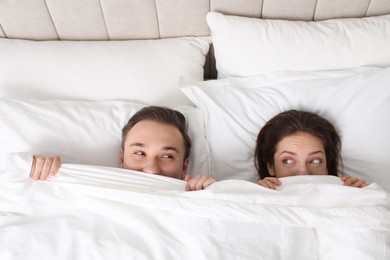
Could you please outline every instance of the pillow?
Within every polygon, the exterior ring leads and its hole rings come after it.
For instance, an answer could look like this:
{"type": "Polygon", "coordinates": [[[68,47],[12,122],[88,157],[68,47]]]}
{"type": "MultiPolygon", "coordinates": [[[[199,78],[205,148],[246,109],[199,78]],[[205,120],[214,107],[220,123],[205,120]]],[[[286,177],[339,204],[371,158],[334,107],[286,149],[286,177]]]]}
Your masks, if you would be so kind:
{"type": "MultiPolygon", "coordinates": [[[[44,101],[1,98],[0,103],[0,170],[4,169],[6,156],[10,153],[27,152],[33,154],[60,155],[63,162],[87,164],[115,167],[120,167],[120,149],[122,128],[133,114],[144,106],[143,105],[120,101],[72,101],[60,100],[44,101]]],[[[188,133],[193,143],[190,160],[189,169],[189,174],[209,174],[209,154],[204,131],[204,120],[202,111],[190,106],[175,107],[186,116],[188,124],[188,133]]]]}
{"type": "Polygon", "coordinates": [[[207,21],[212,32],[213,44],[215,51],[217,69],[219,79],[233,76],[244,77],[257,75],[263,73],[286,70],[301,71],[330,70],[353,68],[363,66],[390,66],[390,15],[379,16],[375,17],[339,19],[312,22],[277,20],[268,20],[224,15],[216,12],[212,12],[207,15],[207,21]]]}
{"type": "Polygon", "coordinates": [[[0,39],[0,97],[55,99],[88,99],[92,100],[111,99],[129,100],[146,104],[174,106],[191,104],[178,88],[178,80],[181,75],[196,80],[203,80],[205,57],[209,49],[210,39],[206,37],[185,37],[178,38],[150,40],[116,41],[37,41],[0,39]]]}
{"type": "Polygon", "coordinates": [[[280,112],[292,109],[299,109],[316,113],[328,119],[334,124],[342,139],[342,154],[345,174],[364,179],[369,182],[377,182],[388,191],[390,191],[390,122],[389,118],[390,104],[390,68],[362,68],[360,69],[330,73],[274,73],[267,75],[245,78],[229,78],[205,82],[189,83],[183,83],[182,91],[190,98],[193,103],[204,111],[206,120],[206,138],[210,147],[211,155],[211,174],[219,180],[233,178],[256,181],[258,177],[254,165],[254,152],[257,135],[262,126],[271,118],[280,112]]]}

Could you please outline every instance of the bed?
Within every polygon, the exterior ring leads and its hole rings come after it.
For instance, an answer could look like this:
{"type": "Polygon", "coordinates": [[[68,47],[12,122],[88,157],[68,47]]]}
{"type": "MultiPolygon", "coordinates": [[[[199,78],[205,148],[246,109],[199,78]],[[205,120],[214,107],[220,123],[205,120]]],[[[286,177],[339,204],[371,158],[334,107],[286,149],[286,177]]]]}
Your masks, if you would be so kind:
{"type": "Polygon", "coordinates": [[[290,259],[390,259],[390,124],[390,1],[386,0],[289,0],[187,0],[123,0],[109,1],[85,0],[61,1],[23,0],[11,1],[1,0],[0,8],[0,259],[290,259]],[[258,178],[253,161],[256,136],[262,125],[274,115],[290,108],[306,110],[320,114],[332,121],[342,137],[343,173],[365,180],[371,184],[361,189],[343,186],[339,178],[332,176],[299,176],[283,178],[283,185],[274,191],[255,184],[258,178]],[[185,192],[185,181],[119,168],[121,129],[131,115],[146,105],[161,105],[177,109],[186,116],[193,145],[190,160],[190,173],[214,176],[219,181],[202,191],[185,192]],[[29,176],[33,154],[60,155],[63,163],[58,174],[45,181],[33,181],[29,176]]]}

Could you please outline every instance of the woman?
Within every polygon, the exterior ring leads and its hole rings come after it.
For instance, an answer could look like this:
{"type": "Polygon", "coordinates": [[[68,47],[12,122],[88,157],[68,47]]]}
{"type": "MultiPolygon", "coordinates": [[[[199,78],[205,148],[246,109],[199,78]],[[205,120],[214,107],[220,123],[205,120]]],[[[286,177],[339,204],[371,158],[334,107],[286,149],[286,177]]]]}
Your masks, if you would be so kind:
{"type": "MultiPolygon", "coordinates": [[[[281,113],[270,119],[259,132],[256,143],[255,156],[255,165],[259,175],[260,179],[256,184],[269,188],[274,189],[281,184],[279,178],[283,177],[301,175],[329,175],[338,176],[338,165],[341,164],[341,140],[334,126],[327,120],[313,113],[295,110],[291,110],[281,113]]],[[[350,186],[362,188],[368,185],[365,181],[355,178],[343,175],[342,180],[346,186],[350,186]]]]}

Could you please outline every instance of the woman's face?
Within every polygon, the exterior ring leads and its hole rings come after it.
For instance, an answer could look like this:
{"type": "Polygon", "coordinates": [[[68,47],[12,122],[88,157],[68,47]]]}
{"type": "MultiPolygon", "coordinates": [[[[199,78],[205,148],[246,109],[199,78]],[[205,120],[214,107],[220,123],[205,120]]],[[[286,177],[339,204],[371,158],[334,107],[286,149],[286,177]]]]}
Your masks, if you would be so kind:
{"type": "Polygon", "coordinates": [[[301,175],[327,175],[327,168],[325,150],[322,141],[318,138],[306,132],[298,132],[285,137],[277,143],[274,158],[274,165],[269,164],[267,165],[270,175],[278,178],[283,177],[301,175]]]}

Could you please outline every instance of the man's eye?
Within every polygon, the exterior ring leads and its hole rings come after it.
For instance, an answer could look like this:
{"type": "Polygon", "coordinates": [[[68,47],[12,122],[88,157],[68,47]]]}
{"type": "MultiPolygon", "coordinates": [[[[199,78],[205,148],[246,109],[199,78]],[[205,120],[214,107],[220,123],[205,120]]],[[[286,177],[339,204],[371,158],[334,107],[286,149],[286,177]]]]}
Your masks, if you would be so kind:
{"type": "Polygon", "coordinates": [[[294,163],[295,162],[291,159],[285,159],[281,162],[283,162],[283,164],[285,164],[289,165],[294,163]]]}
{"type": "Polygon", "coordinates": [[[136,155],[145,155],[145,153],[141,151],[137,151],[133,153],[136,155]]]}
{"type": "Polygon", "coordinates": [[[164,158],[173,159],[174,157],[174,156],[170,154],[166,154],[161,157],[164,158]]]}

